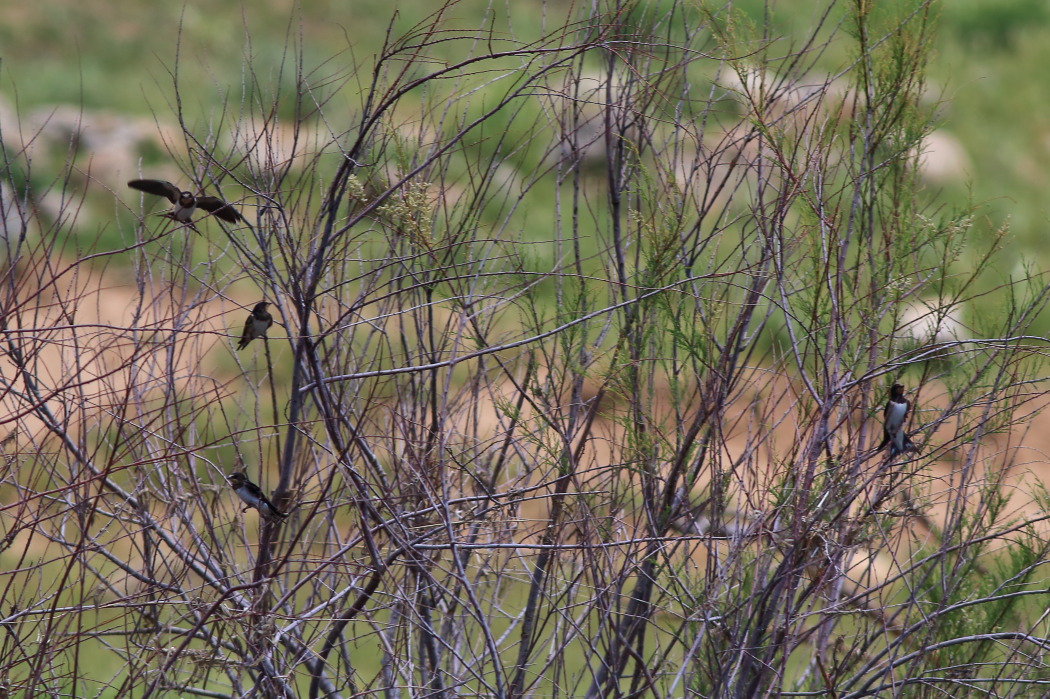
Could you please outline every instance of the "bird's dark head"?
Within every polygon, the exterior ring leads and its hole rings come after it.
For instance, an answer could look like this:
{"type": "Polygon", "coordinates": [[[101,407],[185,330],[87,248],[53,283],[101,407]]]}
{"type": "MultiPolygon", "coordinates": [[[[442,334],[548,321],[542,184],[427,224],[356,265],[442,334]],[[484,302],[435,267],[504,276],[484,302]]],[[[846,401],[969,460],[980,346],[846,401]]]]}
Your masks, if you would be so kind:
{"type": "Polygon", "coordinates": [[[904,386],[896,382],[891,388],[890,393],[891,398],[895,399],[899,399],[903,397],[904,391],[904,386]]]}
{"type": "Polygon", "coordinates": [[[253,309],[253,313],[261,313],[265,312],[267,307],[270,305],[269,302],[263,301],[255,305],[253,309]]]}
{"type": "Polygon", "coordinates": [[[189,205],[193,203],[195,198],[191,192],[187,191],[181,191],[179,198],[179,203],[183,205],[189,205]]]}
{"type": "Polygon", "coordinates": [[[246,480],[243,474],[239,472],[234,472],[228,475],[228,480],[231,486],[235,488],[241,487],[245,484],[246,480]]]}

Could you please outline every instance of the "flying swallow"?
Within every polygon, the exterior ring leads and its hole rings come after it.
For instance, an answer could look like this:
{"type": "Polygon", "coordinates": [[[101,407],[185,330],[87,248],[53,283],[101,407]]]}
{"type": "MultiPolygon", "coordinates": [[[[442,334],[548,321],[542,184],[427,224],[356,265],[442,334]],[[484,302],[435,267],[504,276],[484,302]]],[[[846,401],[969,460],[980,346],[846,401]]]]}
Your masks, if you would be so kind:
{"type": "Polygon", "coordinates": [[[241,472],[234,472],[228,475],[228,480],[237,495],[246,505],[242,511],[246,512],[250,507],[258,510],[262,516],[267,518],[274,517],[282,519],[288,514],[280,512],[269,500],[258,486],[249,480],[241,472]]]}
{"type": "Polygon", "coordinates": [[[273,323],[273,316],[265,310],[269,303],[264,301],[255,305],[251,313],[247,319],[237,349],[242,351],[254,338],[266,338],[266,333],[273,323]]]}
{"type": "Polygon", "coordinates": [[[151,194],[167,198],[174,206],[172,210],[163,215],[181,223],[191,223],[191,218],[197,209],[201,209],[210,213],[227,222],[234,223],[242,220],[242,216],[231,205],[216,197],[203,195],[195,196],[189,191],[183,191],[173,184],[166,181],[147,179],[138,179],[127,182],[129,187],[151,194]]]}
{"type": "Polygon", "coordinates": [[[891,459],[908,451],[918,451],[905,430],[905,424],[910,408],[910,402],[904,398],[904,387],[900,384],[895,384],[891,387],[890,396],[884,411],[884,437],[876,451],[880,451],[888,445],[890,446],[889,455],[891,459]]]}

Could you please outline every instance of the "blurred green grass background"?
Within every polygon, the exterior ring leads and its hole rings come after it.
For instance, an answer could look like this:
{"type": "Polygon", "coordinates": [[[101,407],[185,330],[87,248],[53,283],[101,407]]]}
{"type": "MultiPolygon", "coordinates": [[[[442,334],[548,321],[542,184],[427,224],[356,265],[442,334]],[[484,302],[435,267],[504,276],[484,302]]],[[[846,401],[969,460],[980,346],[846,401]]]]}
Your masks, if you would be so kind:
{"type": "MultiPolygon", "coordinates": [[[[264,87],[290,89],[295,79],[289,45],[301,45],[306,72],[320,82],[323,75],[341,75],[355,62],[367,70],[389,27],[395,37],[433,13],[437,4],[422,0],[405,0],[396,4],[371,0],[342,4],[325,0],[283,1],[247,5],[239,0],[177,3],[142,3],[135,0],[44,0],[35,3],[5,4],[0,33],[0,96],[21,115],[42,107],[66,105],[139,117],[171,119],[173,108],[172,72],[177,64],[181,84],[194,87],[183,96],[190,126],[204,126],[225,103],[237,103],[245,96],[246,66],[250,64],[264,87]]],[[[1050,82],[1041,77],[1050,55],[1050,6],[1041,0],[956,0],[933,5],[938,17],[938,33],[930,64],[928,98],[935,103],[940,127],[958,158],[947,161],[948,170],[925,195],[950,207],[979,207],[975,234],[989,236],[1007,220],[1017,242],[1001,261],[1044,260],[1048,209],[1045,196],[1050,168],[1050,82]]],[[[463,0],[447,10],[449,28],[477,28],[490,16],[494,27],[520,39],[534,38],[567,3],[549,5],[533,0],[494,7],[483,0],[463,0]]],[[[780,0],[768,16],[765,0],[741,0],[731,4],[758,26],[770,20],[770,33],[788,43],[812,26],[824,9],[803,0],[780,0]]],[[[456,42],[437,45],[445,60],[455,60],[466,45],[456,42]]],[[[909,0],[876,3],[880,12],[915,5],[909,0]]],[[[671,1],[644,3],[651,12],[671,7],[671,1]]],[[[829,27],[845,21],[838,6],[830,15],[829,27]]],[[[829,69],[841,64],[843,56],[827,55],[829,69]]],[[[353,110],[352,99],[341,103],[353,110]]],[[[162,153],[147,160],[162,161],[162,153]]]]}
{"type": "MultiPolygon", "coordinates": [[[[0,94],[21,112],[48,105],[72,105],[136,116],[171,117],[172,74],[178,54],[180,79],[197,88],[186,93],[186,110],[201,125],[227,100],[241,100],[246,64],[250,61],[261,78],[291,87],[295,71],[277,69],[289,61],[287,45],[300,39],[307,71],[337,73],[355,59],[367,68],[392,22],[395,37],[428,15],[437,5],[423,0],[406,0],[395,4],[370,0],[345,4],[320,0],[269,2],[249,6],[237,0],[178,3],[142,3],[135,0],[44,0],[33,3],[5,3],[0,31],[0,94]]],[[[1050,83],[1041,77],[1050,55],[1050,10],[1043,0],[956,0],[935,5],[939,28],[929,71],[929,99],[937,100],[941,127],[959,143],[966,158],[957,177],[947,179],[933,196],[943,196],[947,205],[980,205],[985,220],[977,229],[992,232],[1007,218],[1021,245],[1012,253],[1016,260],[1031,252],[1042,260],[1048,210],[1044,196],[1050,164],[1050,123],[1045,106],[1050,102],[1050,83]]],[[[544,13],[541,1],[525,1],[496,8],[495,25],[523,39],[537,36],[544,13]]],[[[805,0],[781,0],[775,4],[773,32],[790,38],[812,25],[821,10],[805,0]]],[[[480,27],[491,6],[482,0],[463,0],[448,11],[451,27],[480,27]]],[[[765,20],[765,0],[742,0],[733,4],[759,25],[765,20]]],[[[451,60],[464,46],[452,43],[443,46],[451,60]]],[[[907,6],[905,0],[893,0],[892,5],[907,6]]]]}

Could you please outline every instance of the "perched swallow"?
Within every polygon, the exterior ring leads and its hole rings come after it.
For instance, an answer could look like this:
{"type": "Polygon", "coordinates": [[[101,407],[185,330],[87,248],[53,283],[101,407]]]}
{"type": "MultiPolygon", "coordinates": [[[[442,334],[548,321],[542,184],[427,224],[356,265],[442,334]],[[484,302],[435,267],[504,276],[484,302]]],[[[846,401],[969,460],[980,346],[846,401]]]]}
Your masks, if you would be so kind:
{"type": "Polygon", "coordinates": [[[904,398],[904,387],[900,384],[895,384],[891,387],[890,396],[884,411],[884,438],[875,452],[879,452],[889,444],[890,448],[889,455],[891,459],[908,451],[918,451],[905,430],[905,425],[910,407],[910,402],[904,398]]]}
{"type": "Polygon", "coordinates": [[[246,512],[250,508],[256,508],[264,518],[274,517],[282,519],[288,515],[279,511],[269,500],[258,486],[249,480],[241,472],[235,472],[228,475],[228,480],[237,495],[246,505],[242,511],[246,512]]]}
{"type": "Polygon", "coordinates": [[[255,305],[251,313],[247,319],[237,349],[242,351],[254,338],[266,338],[266,333],[273,323],[273,316],[265,310],[269,303],[264,301],[255,305]]]}
{"type": "Polygon", "coordinates": [[[231,205],[216,197],[203,195],[195,196],[190,191],[183,191],[170,182],[158,180],[144,179],[130,180],[127,186],[147,193],[167,198],[175,207],[164,215],[180,223],[191,223],[191,218],[197,209],[201,209],[215,215],[226,222],[235,223],[242,220],[242,216],[231,205]]]}

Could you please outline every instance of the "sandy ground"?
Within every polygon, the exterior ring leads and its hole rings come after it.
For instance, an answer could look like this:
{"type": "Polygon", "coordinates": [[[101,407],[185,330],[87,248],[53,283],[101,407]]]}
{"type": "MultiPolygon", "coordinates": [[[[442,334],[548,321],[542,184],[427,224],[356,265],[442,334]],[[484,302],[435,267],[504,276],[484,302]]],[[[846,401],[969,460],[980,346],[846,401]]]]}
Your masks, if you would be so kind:
{"type": "MultiPolygon", "coordinates": [[[[199,391],[203,375],[228,396],[236,394],[241,368],[232,349],[250,307],[257,300],[258,290],[239,284],[236,298],[205,289],[192,293],[170,284],[148,284],[143,293],[133,284],[106,285],[83,269],[45,285],[25,283],[18,297],[38,312],[9,317],[8,326],[28,330],[17,336],[23,355],[22,363],[36,379],[42,400],[75,426],[108,418],[116,401],[138,382],[153,383],[172,371],[187,391],[199,391]],[[126,330],[130,318],[137,318],[134,333],[126,330]],[[177,332],[178,342],[168,342],[177,332]]],[[[896,544],[906,548],[934,542],[937,530],[962,511],[972,516],[982,503],[976,486],[1001,477],[1009,496],[1008,518],[1036,521],[1038,531],[1047,531],[1044,511],[1036,499],[1037,483],[1050,478],[1050,416],[1044,414],[1022,420],[1010,433],[984,437],[979,449],[971,442],[952,442],[957,423],[945,422],[935,434],[917,434],[926,455],[935,455],[934,461],[922,461],[910,490],[914,495],[908,533],[896,544]]],[[[726,422],[728,432],[718,455],[726,465],[746,455],[736,486],[735,504],[741,522],[766,518],[772,484],[799,460],[790,451],[807,433],[800,388],[782,376],[756,369],[744,382],[739,411],[726,422]],[[747,439],[763,429],[772,434],[767,444],[754,450],[747,439]],[[745,406],[744,397],[763,396],[759,406],[745,406]]],[[[9,351],[0,356],[0,373],[15,381],[0,398],[0,434],[6,454],[55,449],[38,414],[26,409],[25,376],[9,351]]],[[[616,421],[600,416],[586,449],[587,466],[598,480],[582,477],[576,487],[599,483],[608,476],[610,466],[623,461],[621,429],[616,421]]],[[[544,499],[520,508],[519,539],[534,539],[542,529],[547,510],[544,499]]],[[[944,399],[943,388],[924,385],[913,429],[936,417],[944,399]]],[[[480,417],[482,432],[498,433],[501,413],[492,400],[469,412],[480,417]]],[[[880,436],[879,408],[871,408],[866,423],[869,445],[880,436]]],[[[866,415],[855,409],[840,429],[854,434],[866,415]]],[[[900,550],[877,555],[883,574],[893,569],[892,557],[908,553],[900,550]]],[[[632,513],[623,512],[618,525],[626,536],[637,526],[632,513]]],[[[880,456],[864,462],[863,473],[870,476],[883,465],[880,456]]],[[[702,479],[692,491],[694,502],[703,500],[708,484],[702,479]]],[[[514,387],[508,382],[499,387],[506,401],[515,403],[514,387]]],[[[1046,404],[1039,395],[1020,409],[1028,413],[1046,404]]],[[[14,478],[11,459],[4,481],[14,478]]]]}

